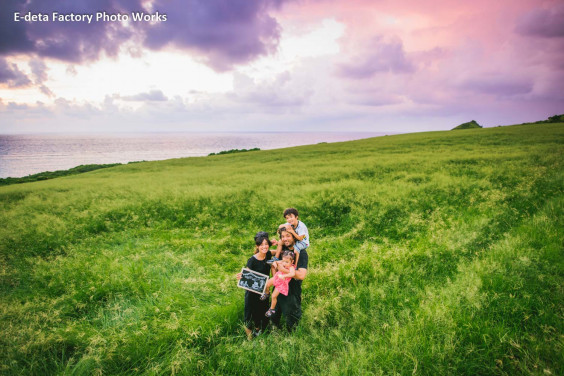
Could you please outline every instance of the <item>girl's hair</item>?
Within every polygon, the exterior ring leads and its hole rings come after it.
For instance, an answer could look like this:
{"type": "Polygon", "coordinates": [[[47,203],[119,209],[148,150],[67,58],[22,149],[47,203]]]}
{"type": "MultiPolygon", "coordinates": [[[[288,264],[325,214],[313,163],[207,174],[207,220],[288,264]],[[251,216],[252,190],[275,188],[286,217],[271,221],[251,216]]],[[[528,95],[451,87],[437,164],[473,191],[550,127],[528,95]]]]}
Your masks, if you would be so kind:
{"type": "Polygon", "coordinates": [[[269,235],[267,232],[261,231],[259,233],[258,231],[254,238],[256,246],[257,246],[255,249],[255,253],[259,252],[258,251],[258,246],[260,246],[263,242],[266,239],[270,247],[272,244],[272,243],[269,239],[269,235]]]}
{"type": "Polygon", "coordinates": [[[291,257],[292,261],[296,260],[295,259],[295,255],[294,252],[290,251],[284,251],[282,255],[282,259],[286,257],[291,257]]]}

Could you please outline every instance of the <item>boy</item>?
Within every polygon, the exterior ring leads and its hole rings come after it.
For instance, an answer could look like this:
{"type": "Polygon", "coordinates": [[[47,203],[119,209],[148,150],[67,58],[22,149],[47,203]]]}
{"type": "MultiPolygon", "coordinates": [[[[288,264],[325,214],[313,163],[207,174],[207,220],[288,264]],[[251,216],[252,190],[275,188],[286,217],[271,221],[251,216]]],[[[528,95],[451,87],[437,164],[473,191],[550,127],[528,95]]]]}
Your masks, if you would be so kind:
{"type": "MultiPolygon", "coordinates": [[[[284,211],[283,215],[287,222],[288,223],[281,224],[279,228],[285,227],[294,237],[296,241],[294,245],[294,249],[296,254],[295,263],[297,264],[299,259],[300,251],[301,251],[309,247],[309,235],[308,230],[306,226],[303,222],[299,220],[298,215],[299,215],[297,209],[293,208],[289,208],[284,211]]],[[[270,263],[274,262],[279,261],[279,256],[282,248],[278,248],[275,257],[272,258],[270,263]]]]}

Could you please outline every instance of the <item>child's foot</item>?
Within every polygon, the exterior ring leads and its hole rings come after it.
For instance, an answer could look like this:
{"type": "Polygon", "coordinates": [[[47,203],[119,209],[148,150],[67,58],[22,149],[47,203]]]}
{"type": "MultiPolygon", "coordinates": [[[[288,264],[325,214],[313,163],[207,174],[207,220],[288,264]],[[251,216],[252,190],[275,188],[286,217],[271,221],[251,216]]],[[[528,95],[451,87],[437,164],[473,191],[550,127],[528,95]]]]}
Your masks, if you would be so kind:
{"type": "Polygon", "coordinates": [[[268,299],[269,294],[265,293],[264,293],[260,296],[260,300],[263,301],[268,299]]]}
{"type": "Polygon", "coordinates": [[[269,309],[265,314],[266,317],[271,317],[274,313],[275,315],[275,310],[273,309],[269,309]]]}
{"type": "Polygon", "coordinates": [[[266,261],[266,263],[270,265],[275,262],[278,261],[279,261],[281,260],[276,257],[272,257],[272,258],[266,261]]]}

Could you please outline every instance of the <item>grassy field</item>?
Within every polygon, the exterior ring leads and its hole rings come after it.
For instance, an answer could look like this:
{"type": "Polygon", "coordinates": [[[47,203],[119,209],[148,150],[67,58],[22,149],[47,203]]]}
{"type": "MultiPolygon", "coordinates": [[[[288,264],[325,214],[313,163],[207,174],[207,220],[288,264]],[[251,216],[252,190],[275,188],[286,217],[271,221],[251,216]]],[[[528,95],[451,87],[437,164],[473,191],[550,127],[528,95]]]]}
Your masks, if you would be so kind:
{"type": "Polygon", "coordinates": [[[564,123],[411,134],[275,150],[130,164],[52,180],[0,187],[0,374],[71,375],[111,374],[173,375],[177,374],[260,375],[405,375],[564,374],[564,167],[564,123]],[[310,267],[303,291],[304,316],[295,334],[274,331],[247,342],[242,326],[243,294],[233,278],[253,252],[253,235],[260,230],[273,231],[282,220],[282,210],[289,206],[297,207],[311,234],[310,267]]]}

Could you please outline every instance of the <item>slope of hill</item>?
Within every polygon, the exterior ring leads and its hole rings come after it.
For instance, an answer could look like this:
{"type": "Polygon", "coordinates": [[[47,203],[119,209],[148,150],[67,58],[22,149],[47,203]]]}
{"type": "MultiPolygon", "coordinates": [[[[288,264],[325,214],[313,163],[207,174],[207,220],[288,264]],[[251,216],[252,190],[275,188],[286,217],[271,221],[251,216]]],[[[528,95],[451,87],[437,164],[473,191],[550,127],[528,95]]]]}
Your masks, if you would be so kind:
{"type": "Polygon", "coordinates": [[[563,161],[564,123],[397,135],[349,142],[125,165],[50,180],[0,187],[0,373],[7,375],[26,374],[228,374],[232,375],[453,374],[563,374],[564,230],[563,161]],[[294,334],[275,331],[246,342],[242,331],[243,295],[233,278],[253,252],[253,235],[261,229],[272,233],[283,220],[281,211],[289,206],[297,207],[311,234],[309,274],[303,285],[303,318],[294,334]]]}

